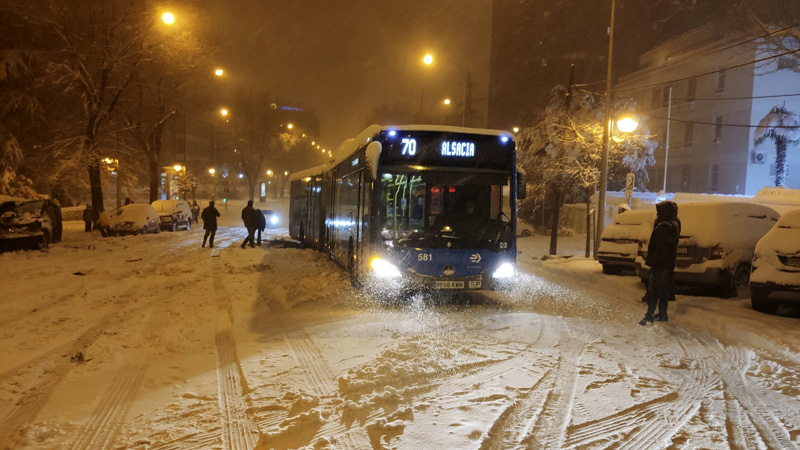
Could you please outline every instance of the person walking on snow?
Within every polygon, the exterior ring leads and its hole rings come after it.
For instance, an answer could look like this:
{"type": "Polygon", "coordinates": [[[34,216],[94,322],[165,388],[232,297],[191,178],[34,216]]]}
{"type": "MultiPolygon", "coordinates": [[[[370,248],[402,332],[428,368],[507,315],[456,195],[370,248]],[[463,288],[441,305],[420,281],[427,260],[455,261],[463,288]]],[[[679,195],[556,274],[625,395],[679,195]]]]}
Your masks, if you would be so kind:
{"type": "Polygon", "coordinates": [[[248,234],[247,236],[241,245],[241,248],[245,248],[249,241],[250,248],[255,248],[254,241],[254,234],[257,227],[256,222],[255,211],[253,207],[253,200],[249,200],[246,207],[242,211],[241,216],[245,227],[246,227],[248,234]]]}
{"type": "Polygon", "coordinates": [[[201,219],[203,220],[205,232],[203,240],[202,247],[205,247],[207,240],[209,240],[209,247],[214,248],[214,239],[217,228],[217,219],[220,215],[219,211],[214,207],[215,203],[213,200],[209,202],[209,206],[204,209],[201,214],[201,219]]]}
{"type": "Polygon", "coordinates": [[[677,220],[677,205],[670,201],[663,201],[656,206],[657,214],[656,223],[650,237],[645,264],[650,267],[650,273],[646,297],[648,301],[648,306],[646,314],[639,324],[644,326],[648,322],[668,320],[667,309],[670,293],[671,280],[673,276],[679,238],[680,226],[677,220]],[[657,306],[658,314],[654,315],[657,306]]]}

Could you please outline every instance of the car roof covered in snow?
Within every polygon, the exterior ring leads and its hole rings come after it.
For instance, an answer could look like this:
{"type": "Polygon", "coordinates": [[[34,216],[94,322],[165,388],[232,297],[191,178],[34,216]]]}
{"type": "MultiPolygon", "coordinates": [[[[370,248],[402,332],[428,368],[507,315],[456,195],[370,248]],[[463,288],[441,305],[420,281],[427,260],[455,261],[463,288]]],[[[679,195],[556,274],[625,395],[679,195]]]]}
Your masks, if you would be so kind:
{"type": "Polygon", "coordinates": [[[721,244],[727,247],[753,247],[758,240],[776,223],[780,216],[776,211],[769,207],[751,203],[705,202],[678,205],[678,217],[682,223],[681,236],[682,244],[696,243],[697,246],[710,247],[721,244]]]}

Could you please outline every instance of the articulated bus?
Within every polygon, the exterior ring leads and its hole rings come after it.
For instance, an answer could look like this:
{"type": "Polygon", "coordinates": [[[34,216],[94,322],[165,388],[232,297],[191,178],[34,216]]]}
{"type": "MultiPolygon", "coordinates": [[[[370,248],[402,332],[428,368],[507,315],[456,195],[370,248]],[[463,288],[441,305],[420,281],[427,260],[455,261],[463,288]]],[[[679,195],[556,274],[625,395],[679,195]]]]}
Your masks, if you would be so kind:
{"type": "Polygon", "coordinates": [[[516,264],[516,201],[524,196],[524,179],[517,173],[514,136],[503,131],[424,125],[373,126],[341,145],[330,163],[292,175],[289,230],[292,238],[326,253],[348,271],[352,283],[356,286],[372,283],[384,289],[453,291],[505,288],[514,279],[516,264]]]}

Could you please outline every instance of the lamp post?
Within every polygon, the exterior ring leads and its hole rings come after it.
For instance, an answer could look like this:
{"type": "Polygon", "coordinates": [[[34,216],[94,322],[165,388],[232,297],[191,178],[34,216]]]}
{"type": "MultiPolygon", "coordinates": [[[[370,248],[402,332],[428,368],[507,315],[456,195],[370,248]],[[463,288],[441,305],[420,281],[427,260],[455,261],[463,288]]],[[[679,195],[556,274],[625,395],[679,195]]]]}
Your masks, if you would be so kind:
{"type": "Polygon", "coordinates": [[[615,0],[611,0],[611,15],[609,31],[609,40],[607,64],[606,97],[602,146],[602,153],[600,169],[600,182],[598,198],[596,227],[594,245],[594,258],[597,259],[599,246],[599,241],[604,227],[605,213],[605,207],[607,183],[608,157],[608,147],[611,105],[611,85],[613,46],[613,39],[615,15],[615,0]]]}

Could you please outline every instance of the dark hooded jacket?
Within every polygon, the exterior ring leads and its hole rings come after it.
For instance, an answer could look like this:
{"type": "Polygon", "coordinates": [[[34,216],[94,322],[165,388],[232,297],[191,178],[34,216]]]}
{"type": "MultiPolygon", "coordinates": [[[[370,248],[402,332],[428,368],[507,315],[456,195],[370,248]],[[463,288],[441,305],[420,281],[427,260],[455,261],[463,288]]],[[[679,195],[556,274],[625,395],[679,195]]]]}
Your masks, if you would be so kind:
{"type": "Polygon", "coordinates": [[[677,206],[674,202],[668,201],[662,201],[657,206],[657,216],[648,246],[647,257],[645,263],[653,269],[663,269],[674,270],[677,252],[677,248],[680,232],[680,223],[677,218],[677,206]]]}

